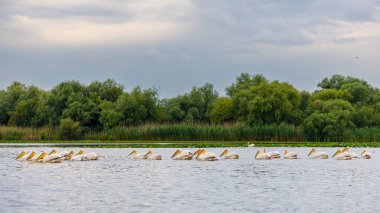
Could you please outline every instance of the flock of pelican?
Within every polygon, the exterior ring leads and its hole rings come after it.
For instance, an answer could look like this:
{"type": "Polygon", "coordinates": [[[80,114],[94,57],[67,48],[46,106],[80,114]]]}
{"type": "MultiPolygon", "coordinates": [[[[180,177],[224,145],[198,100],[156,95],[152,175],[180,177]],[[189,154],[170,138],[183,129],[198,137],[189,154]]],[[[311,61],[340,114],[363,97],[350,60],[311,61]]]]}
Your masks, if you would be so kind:
{"type": "MultiPolygon", "coordinates": [[[[81,161],[98,160],[99,155],[94,152],[85,153],[81,149],[78,153],[65,151],[59,152],[54,149],[48,154],[44,151],[38,155],[36,151],[29,152],[23,151],[15,158],[19,161],[27,161],[41,163],[57,163],[70,160],[73,161],[81,161]]],[[[203,147],[193,152],[186,150],[177,149],[170,158],[174,160],[190,160],[194,159],[202,161],[215,161],[221,158],[226,159],[238,159],[239,155],[226,149],[218,157],[215,153],[206,151],[203,147]]],[[[133,150],[127,155],[131,159],[162,160],[162,155],[158,154],[154,154],[151,149],[145,153],[138,153],[137,150],[133,150]]],[[[356,153],[350,152],[350,147],[343,148],[339,149],[333,154],[331,158],[335,158],[338,160],[351,160],[359,157],[356,153]]],[[[281,159],[281,154],[277,151],[270,151],[269,153],[265,147],[262,153],[260,149],[258,149],[254,157],[257,160],[262,160],[281,159]]],[[[328,159],[329,155],[325,152],[316,152],[315,147],[308,153],[308,158],[315,159],[328,159]]],[[[300,159],[299,155],[293,151],[289,151],[286,149],[283,156],[284,159],[300,159]]],[[[370,153],[365,150],[361,154],[361,159],[371,159],[370,153]]]]}
{"type": "MultiPolygon", "coordinates": [[[[194,157],[196,160],[207,161],[215,161],[220,158],[229,159],[238,159],[239,155],[226,149],[218,157],[214,152],[209,152],[202,148],[201,148],[192,153],[190,150],[183,150],[177,149],[170,158],[176,160],[192,160],[194,157]]],[[[147,153],[137,153],[137,151],[133,149],[128,156],[129,158],[133,159],[162,160],[162,156],[158,154],[154,154],[150,149],[147,153]]],[[[338,160],[351,160],[359,157],[356,153],[350,152],[350,147],[343,148],[345,149],[340,149],[333,154],[331,158],[335,158],[338,160]]],[[[281,154],[277,151],[273,151],[267,152],[267,148],[264,148],[262,153],[260,149],[256,152],[254,159],[260,160],[281,159],[281,154]]],[[[328,159],[329,155],[325,152],[316,152],[315,147],[308,153],[308,158],[315,159],[328,159]]],[[[299,159],[300,157],[296,152],[285,150],[283,157],[285,159],[299,159]]],[[[371,159],[371,154],[364,149],[360,156],[364,159],[371,159]]]]}
{"type": "Polygon", "coordinates": [[[16,160],[21,161],[27,161],[39,163],[59,163],[63,161],[69,161],[67,160],[76,161],[84,161],[97,160],[99,156],[99,155],[94,152],[84,153],[84,151],[82,150],[75,154],[74,150],[69,152],[67,151],[58,152],[57,150],[53,149],[48,155],[48,153],[44,151],[39,154],[35,151],[28,153],[26,151],[22,151],[16,158],[16,160]]]}

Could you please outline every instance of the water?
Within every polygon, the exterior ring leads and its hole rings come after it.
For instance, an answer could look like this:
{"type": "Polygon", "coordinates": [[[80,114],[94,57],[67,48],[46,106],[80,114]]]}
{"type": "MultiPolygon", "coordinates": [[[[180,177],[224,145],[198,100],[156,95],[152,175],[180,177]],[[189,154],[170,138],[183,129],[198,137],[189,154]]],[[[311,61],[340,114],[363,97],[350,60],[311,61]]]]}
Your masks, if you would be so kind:
{"type": "MultiPolygon", "coordinates": [[[[102,155],[98,161],[82,162],[66,162],[55,164],[37,164],[15,161],[14,158],[23,148],[0,148],[0,212],[149,212],[307,212],[380,212],[380,185],[380,149],[368,149],[373,156],[371,160],[338,161],[333,159],[321,160],[306,159],[309,148],[291,149],[304,158],[297,160],[287,160],[283,159],[264,161],[253,160],[253,156],[258,148],[231,148],[230,150],[238,153],[241,158],[237,160],[220,160],[215,162],[185,161],[176,161],[168,159],[176,149],[152,149],[154,153],[163,154],[163,161],[131,160],[126,157],[132,149],[102,148],[84,150],[87,152],[94,151],[102,155]]],[[[206,150],[220,154],[224,149],[214,148],[206,150]]],[[[326,151],[331,155],[336,149],[321,149],[316,151],[326,151]]],[[[361,149],[351,149],[360,155],[361,149]]],[[[283,152],[284,148],[272,148],[276,150],[283,152]]],[[[49,150],[52,148],[37,148],[41,150],[49,150]]],[[[139,153],[148,149],[138,149],[139,153]]]]}

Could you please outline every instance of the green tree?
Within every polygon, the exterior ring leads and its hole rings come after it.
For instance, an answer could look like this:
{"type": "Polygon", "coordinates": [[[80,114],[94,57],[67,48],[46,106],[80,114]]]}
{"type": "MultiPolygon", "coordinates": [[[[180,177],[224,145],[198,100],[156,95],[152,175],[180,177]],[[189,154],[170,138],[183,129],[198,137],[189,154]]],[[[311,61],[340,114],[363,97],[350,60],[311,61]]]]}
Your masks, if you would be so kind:
{"type": "Polygon", "coordinates": [[[232,121],[234,120],[234,113],[233,108],[234,110],[233,100],[230,98],[226,97],[222,97],[217,99],[213,102],[212,108],[210,112],[210,118],[213,123],[220,123],[232,121]]]}

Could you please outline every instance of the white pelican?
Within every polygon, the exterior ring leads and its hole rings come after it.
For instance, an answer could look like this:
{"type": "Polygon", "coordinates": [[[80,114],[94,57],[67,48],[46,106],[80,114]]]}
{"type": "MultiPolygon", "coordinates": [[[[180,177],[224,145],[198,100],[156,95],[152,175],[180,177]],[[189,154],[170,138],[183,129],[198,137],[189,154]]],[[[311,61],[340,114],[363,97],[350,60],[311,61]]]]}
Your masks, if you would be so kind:
{"type": "Polygon", "coordinates": [[[219,159],[217,157],[214,153],[210,152],[206,152],[206,150],[204,149],[200,149],[198,150],[193,154],[195,155],[196,153],[196,158],[197,160],[208,161],[215,161],[219,159]]]}
{"type": "Polygon", "coordinates": [[[148,157],[148,153],[137,153],[137,150],[133,150],[133,152],[132,150],[128,156],[129,158],[134,159],[147,159],[148,157]]]}
{"type": "Polygon", "coordinates": [[[73,151],[72,151],[66,156],[64,160],[80,161],[84,161],[97,160],[99,156],[99,155],[94,152],[86,153],[85,154],[83,150],[80,150],[75,156],[73,151]]]}
{"type": "Polygon", "coordinates": [[[260,152],[262,151],[258,150],[255,156],[255,159],[258,160],[269,160],[271,159],[271,155],[270,157],[269,153],[262,153],[260,152]]]}
{"type": "Polygon", "coordinates": [[[350,148],[348,147],[346,147],[346,148],[342,150],[342,153],[346,153],[346,152],[350,154],[351,156],[351,158],[358,158],[358,155],[356,153],[350,152],[349,153],[350,148]]]}
{"type": "Polygon", "coordinates": [[[368,152],[364,149],[362,153],[361,154],[362,158],[365,159],[371,159],[371,156],[369,152],[368,152]]]}
{"type": "Polygon", "coordinates": [[[226,149],[221,153],[220,157],[224,156],[225,159],[238,159],[239,157],[239,155],[235,153],[231,152],[230,153],[228,149],[226,149]]]}
{"type": "Polygon", "coordinates": [[[343,152],[342,149],[338,149],[338,151],[337,151],[333,154],[332,158],[336,157],[337,160],[351,160],[352,158],[351,154],[347,152],[343,152]]]}
{"type": "Polygon", "coordinates": [[[193,153],[188,150],[183,150],[177,149],[176,152],[170,157],[174,160],[191,160],[193,156],[193,153]]]}
{"type": "Polygon", "coordinates": [[[328,159],[329,157],[329,155],[325,152],[318,152],[314,154],[312,153],[316,152],[316,149],[314,148],[309,152],[308,157],[311,155],[312,155],[312,159],[328,159]]]}
{"type": "MultiPolygon", "coordinates": [[[[272,159],[279,159],[281,156],[279,152],[277,151],[272,151],[268,152],[268,153],[272,159]]],[[[264,153],[267,153],[267,149],[265,147],[264,149],[264,153]]]]}
{"type": "Polygon", "coordinates": [[[49,155],[45,152],[41,152],[43,153],[36,159],[36,162],[49,163],[60,163],[62,159],[61,155],[58,154],[60,153],[57,153],[49,155]]]}
{"type": "Polygon", "coordinates": [[[158,154],[152,154],[154,153],[150,150],[145,154],[147,155],[147,159],[150,160],[162,160],[162,156],[158,154]]]}
{"type": "Polygon", "coordinates": [[[284,152],[284,158],[287,159],[298,159],[299,158],[297,153],[295,152],[290,152],[286,149],[284,152]]]}

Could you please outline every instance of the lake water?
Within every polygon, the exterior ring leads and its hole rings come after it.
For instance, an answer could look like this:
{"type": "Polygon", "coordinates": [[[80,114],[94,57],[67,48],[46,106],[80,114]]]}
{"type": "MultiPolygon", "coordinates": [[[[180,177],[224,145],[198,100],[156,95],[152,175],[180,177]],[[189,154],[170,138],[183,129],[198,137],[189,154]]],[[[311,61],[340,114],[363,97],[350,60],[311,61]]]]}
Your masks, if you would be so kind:
{"type": "MultiPolygon", "coordinates": [[[[163,161],[131,160],[126,157],[132,149],[107,148],[85,149],[86,152],[94,151],[102,156],[98,161],[80,162],[66,162],[54,164],[19,162],[14,159],[23,148],[0,148],[0,212],[163,212],[329,212],[380,212],[380,149],[366,149],[373,155],[371,160],[358,159],[350,161],[338,161],[334,159],[320,160],[306,159],[310,148],[295,148],[290,149],[299,153],[302,159],[296,160],[280,160],[259,161],[252,158],[258,148],[231,148],[230,150],[238,153],[241,158],[237,160],[221,160],[213,162],[187,161],[174,161],[169,158],[176,149],[152,149],[154,153],[163,154],[163,161]]],[[[211,148],[206,150],[219,154],[224,150],[220,148],[211,148]]],[[[316,151],[325,151],[332,155],[336,149],[326,149],[322,148],[316,151]]],[[[284,148],[269,148],[283,153],[284,148]]],[[[351,149],[359,154],[363,149],[351,149]]],[[[38,148],[38,150],[50,150],[53,148],[38,148]]],[[[137,149],[140,153],[148,149],[137,149]]],[[[30,152],[34,148],[24,148],[30,152]]],[[[64,148],[57,148],[59,152],[64,148]]],[[[79,148],[73,148],[76,152],[79,148]]]]}

